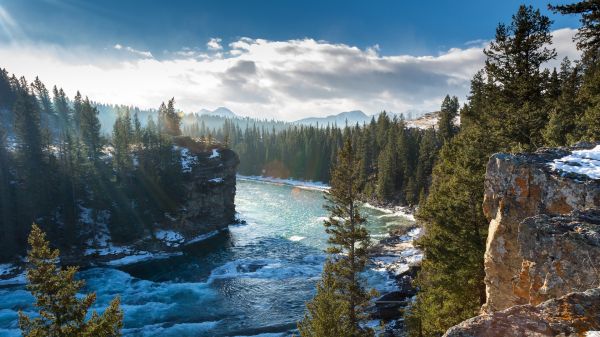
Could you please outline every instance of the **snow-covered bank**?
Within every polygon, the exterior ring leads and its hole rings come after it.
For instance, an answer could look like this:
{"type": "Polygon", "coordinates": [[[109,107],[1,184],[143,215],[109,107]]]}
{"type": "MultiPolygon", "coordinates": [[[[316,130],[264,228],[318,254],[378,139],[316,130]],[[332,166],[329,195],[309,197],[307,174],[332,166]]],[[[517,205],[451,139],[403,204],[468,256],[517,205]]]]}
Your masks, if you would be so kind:
{"type": "Polygon", "coordinates": [[[413,212],[409,207],[403,206],[383,207],[375,206],[367,202],[363,204],[363,207],[374,209],[387,214],[379,216],[381,217],[403,217],[415,222],[415,218],[413,212]]]}
{"type": "Polygon", "coordinates": [[[395,276],[397,276],[409,270],[411,266],[417,265],[423,260],[423,252],[414,247],[414,240],[421,236],[422,232],[421,228],[417,227],[414,227],[401,236],[391,237],[381,241],[379,250],[371,257],[371,261],[377,266],[375,269],[386,270],[395,276]]]}
{"type": "Polygon", "coordinates": [[[256,181],[275,184],[285,185],[311,190],[328,191],[331,187],[321,182],[304,181],[300,180],[288,179],[268,177],[256,176],[246,176],[237,174],[237,179],[242,180],[252,181],[256,181]]]}
{"type": "Polygon", "coordinates": [[[585,175],[592,179],[600,179],[600,145],[593,147],[595,148],[584,150],[575,150],[569,155],[555,160],[548,165],[554,170],[569,173],[573,173],[585,175]]]}
{"type": "Polygon", "coordinates": [[[18,285],[26,283],[26,278],[25,271],[19,266],[15,264],[7,263],[9,264],[0,264],[0,285],[18,285]]]}

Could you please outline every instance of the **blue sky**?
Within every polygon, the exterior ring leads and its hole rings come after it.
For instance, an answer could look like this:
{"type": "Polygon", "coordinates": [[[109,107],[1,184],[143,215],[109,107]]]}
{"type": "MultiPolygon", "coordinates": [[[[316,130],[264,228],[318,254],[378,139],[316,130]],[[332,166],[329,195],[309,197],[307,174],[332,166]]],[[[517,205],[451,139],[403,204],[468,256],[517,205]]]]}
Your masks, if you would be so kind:
{"type": "MultiPolygon", "coordinates": [[[[378,44],[382,54],[406,53],[416,55],[425,55],[462,45],[466,42],[493,38],[494,30],[499,22],[508,20],[522,2],[510,0],[428,1],[375,0],[369,1],[338,0],[332,1],[315,0],[289,1],[281,0],[239,1],[223,0],[202,1],[180,0],[163,1],[121,0],[3,0],[1,5],[19,22],[28,23],[22,27],[26,34],[35,41],[53,42],[66,45],[77,44],[92,44],[98,47],[111,46],[117,40],[139,49],[150,50],[157,56],[164,50],[175,50],[185,47],[203,46],[205,41],[212,37],[218,37],[226,41],[233,41],[241,37],[262,38],[272,40],[286,40],[306,37],[357,46],[363,48],[378,44]]],[[[554,28],[578,27],[577,17],[554,15],[546,9],[547,1],[525,1],[540,8],[555,21],[554,28]]]]}
{"type": "MultiPolygon", "coordinates": [[[[64,86],[67,92],[79,89],[100,100],[114,100],[119,103],[153,106],[170,95],[175,96],[182,108],[191,111],[225,105],[246,115],[291,119],[357,109],[372,113],[385,109],[399,112],[411,110],[424,111],[434,109],[445,92],[463,97],[468,89],[468,78],[483,64],[481,50],[494,35],[498,22],[508,22],[521,2],[509,0],[453,1],[433,1],[429,2],[390,0],[352,1],[316,1],[250,0],[240,1],[42,0],[0,0],[0,66],[27,77],[38,75],[47,82],[64,86]],[[128,75],[127,87],[138,86],[156,78],[155,96],[114,85],[128,75]],[[359,69],[349,74],[335,76],[354,66],[359,69]],[[361,84],[377,88],[366,90],[361,84]]],[[[559,33],[554,42],[561,55],[577,56],[570,39],[578,23],[577,18],[555,15],[547,11],[545,1],[524,2],[540,8],[555,21],[552,29],[559,33]]]]}

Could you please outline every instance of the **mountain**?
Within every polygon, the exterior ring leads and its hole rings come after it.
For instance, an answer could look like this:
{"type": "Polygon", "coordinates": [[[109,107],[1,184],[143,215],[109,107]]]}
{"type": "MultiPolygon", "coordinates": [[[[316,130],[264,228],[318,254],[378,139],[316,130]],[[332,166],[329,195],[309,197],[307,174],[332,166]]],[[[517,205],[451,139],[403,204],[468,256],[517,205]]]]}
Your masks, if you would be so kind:
{"type": "Polygon", "coordinates": [[[294,124],[309,125],[315,125],[318,123],[319,125],[326,126],[327,124],[332,125],[343,126],[347,124],[350,125],[367,123],[371,121],[371,116],[366,115],[363,111],[357,110],[352,111],[344,112],[334,115],[330,115],[326,117],[311,117],[298,120],[292,123],[294,124]]]}
{"type": "Polygon", "coordinates": [[[234,118],[238,117],[234,112],[225,107],[219,107],[214,110],[203,109],[199,111],[199,115],[204,115],[217,116],[227,118],[234,118]]]}

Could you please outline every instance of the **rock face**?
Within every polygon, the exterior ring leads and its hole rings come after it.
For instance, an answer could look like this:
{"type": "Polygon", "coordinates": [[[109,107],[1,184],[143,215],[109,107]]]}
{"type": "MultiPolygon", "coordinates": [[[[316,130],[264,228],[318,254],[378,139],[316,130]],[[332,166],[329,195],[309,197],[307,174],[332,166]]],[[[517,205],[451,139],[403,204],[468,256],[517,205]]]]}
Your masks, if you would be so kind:
{"type": "Polygon", "coordinates": [[[571,292],[581,291],[600,286],[600,210],[588,210],[586,211],[575,211],[567,216],[556,216],[540,215],[526,219],[520,224],[517,238],[519,253],[522,259],[521,268],[513,283],[513,292],[517,297],[519,302],[524,302],[535,305],[552,298],[557,298],[571,292]]]}
{"type": "Polygon", "coordinates": [[[236,172],[239,161],[237,154],[229,149],[206,149],[195,147],[192,143],[186,142],[182,148],[182,164],[184,168],[185,180],[184,188],[185,192],[184,203],[171,228],[181,233],[187,238],[222,229],[235,222],[235,212],[236,172]]]}
{"type": "MultiPolygon", "coordinates": [[[[581,253],[588,244],[566,239],[575,235],[573,230],[569,235],[550,235],[551,221],[563,221],[558,219],[551,220],[543,217],[525,221],[529,217],[540,215],[554,216],[567,214],[575,210],[600,207],[600,181],[578,174],[566,174],[552,169],[549,164],[555,160],[569,155],[573,149],[559,148],[561,149],[543,149],[534,154],[519,154],[515,155],[499,154],[492,156],[487,167],[483,210],[490,221],[486,251],[484,259],[487,302],[482,309],[486,313],[505,309],[518,304],[536,304],[550,297],[560,296],[579,288],[572,286],[578,282],[574,279],[566,281],[571,275],[565,273],[564,266],[580,258],[581,253]],[[545,246],[546,251],[537,251],[537,244],[545,246]],[[559,247],[549,248],[553,245],[565,245],[559,247]]],[[[573,220],[563,219],[567,222],[573,220]]]]}
{"type": "Polygon", "coordinates": [[[600,148],[588,144],[573,148],[543,149],[533,154],[520,154],[514,155],[496,154],[489,160],[486,175],[483,211],[490,221],[486,251],[484,258],[487,302],[482,308],[482,315],[468,320],[448,330],[445,336],[583,336],[585,332],[600,329],[600,181],[597,177],[600,167],[600,148]]]}
{"type": "Polygon", "coordinates": [[[518,336],[538,337],[545,336],[585,336],[586,331],[600,331],[600,287],[580,293],[569,294],[560,298],[547,301],[537,306],[527,305],[521,305],[487,315],[478,316],[465,321],[447,331],[444,337],[475,337],[484,336],[495,337],[518,336]]]}

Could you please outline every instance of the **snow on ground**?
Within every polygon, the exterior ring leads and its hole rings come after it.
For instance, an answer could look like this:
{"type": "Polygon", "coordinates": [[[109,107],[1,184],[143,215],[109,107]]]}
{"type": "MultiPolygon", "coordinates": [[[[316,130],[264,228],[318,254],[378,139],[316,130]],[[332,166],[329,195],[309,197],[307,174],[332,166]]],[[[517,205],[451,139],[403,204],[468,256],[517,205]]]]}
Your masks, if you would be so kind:
{"type": "Polygon", "coordinates": [[[216,149],[212,149],[212,153],[209,157],[209,159],[219,158],[220,156],[220,154],[218,150],[216,149]]]}
{"type": "Polygon", "coordinates": [[[0,279],[0,286],[9,285],[18,285],[25,284],[27,283],[26,272],[22,272],[14,277],[7,279],[0,279]]]}
{"type": "Polygon", "coordinates": [[[237,175],[237,179],[242,180],[253,181],[257,181],[276,184],[287,185],[309,190],[329,191],[330,187],[329,186],[321,182],[303,181],[299,180],[278,178],[257,176],[251,176],[237,175]]]}
{"type": "Polygon", "coordinates": [[[197,157],[190,152],[187,148],[183,148],[175,147],[173,148],[180,149],[181,149],[180,154],[181,152],[181,161],[182,171],[185,172],[191,172],[192,170],[193,164],[194,166],[197,162],[197,157]]]}
{"type": "Polygon", "coordinates": [[[394,207],[393,209],[380,207],[372,205],[368,203],[363,203],[363,207],[369,208],[377,210],[386,214],[379,216],[379,218],[390,217],[403,217],[408,219],[415,222],[415,218],[413,214],[406,207],[398,206],[394,207]]]}
{"type": "Polygon", "coordinates": [[[177,247],[183,243],[184,241],[184,236],[179,233],[175,231],[169,230],[160,230],[155,233],[156,238],[164,242],[167,246],[172,247],[177,247]]]}
{"type": "Polygon", "coordinates": [[[218,235],[220,231],[219,230],[215,230],[204,234],[199,235],[192,239],[184,243],[187,245],[203,241],[211,237],[218,235]]]}
{"type": "Polygon", "coordinates": [[[0,277],[7,277],[13,275],[15,275],[11,278],[5,279],[0,279],[0,285],[12,285],[25,284],[27,280],[26,279],[26,275],[24,271],[19,274],[19,267],[13,264],[0,264],[0,277]]]}
{"type": "Polygon", "coordinates": [[[144,251],[140,251],[133,255],[126,256],[119,259],[109,261],[105,264],[112,266],[120,266],[138,263],[153,260],[170,258],[170,257],[183,255],[183,252],[167,253],[152,253],[144,251]]]}
{"type": "Polygon", "coordinates": [[[218,183],[222,183],[224,181],[223,178],[212,178],[214,179],[210,179],[209,182],[218,183]]]}
{"type": "Polygon", "coordinates": [[[413,246],[414,240],[418,238],[422,233],[422,229],[417,227],[410,230],[404,235],[398,238],[398,242],[394,243],[391,249],[386,249],[386,253],[379,256],[375,256],[370,259],[375,266],[374,270],[387,271],[395,275],[398,275],[409,270],[410,266],[420,263],[423,258],[423,252],[413,246]]]}
{"type": "Polygon", "coordinates": [[[585,175],[593,179],[600,179],[600,145],[598,145],[592,149],[586,150],[574,150],[571,154],[553,161],[553,162],[548,165],[554,170],[563,172],[580,174],[585,175]]]}
{"type": "Polygon", "coordinates": [[[14,268],[15,270],[16,266],[12,264],[0,264],[0,276],[11,274],[14,268]]]}

